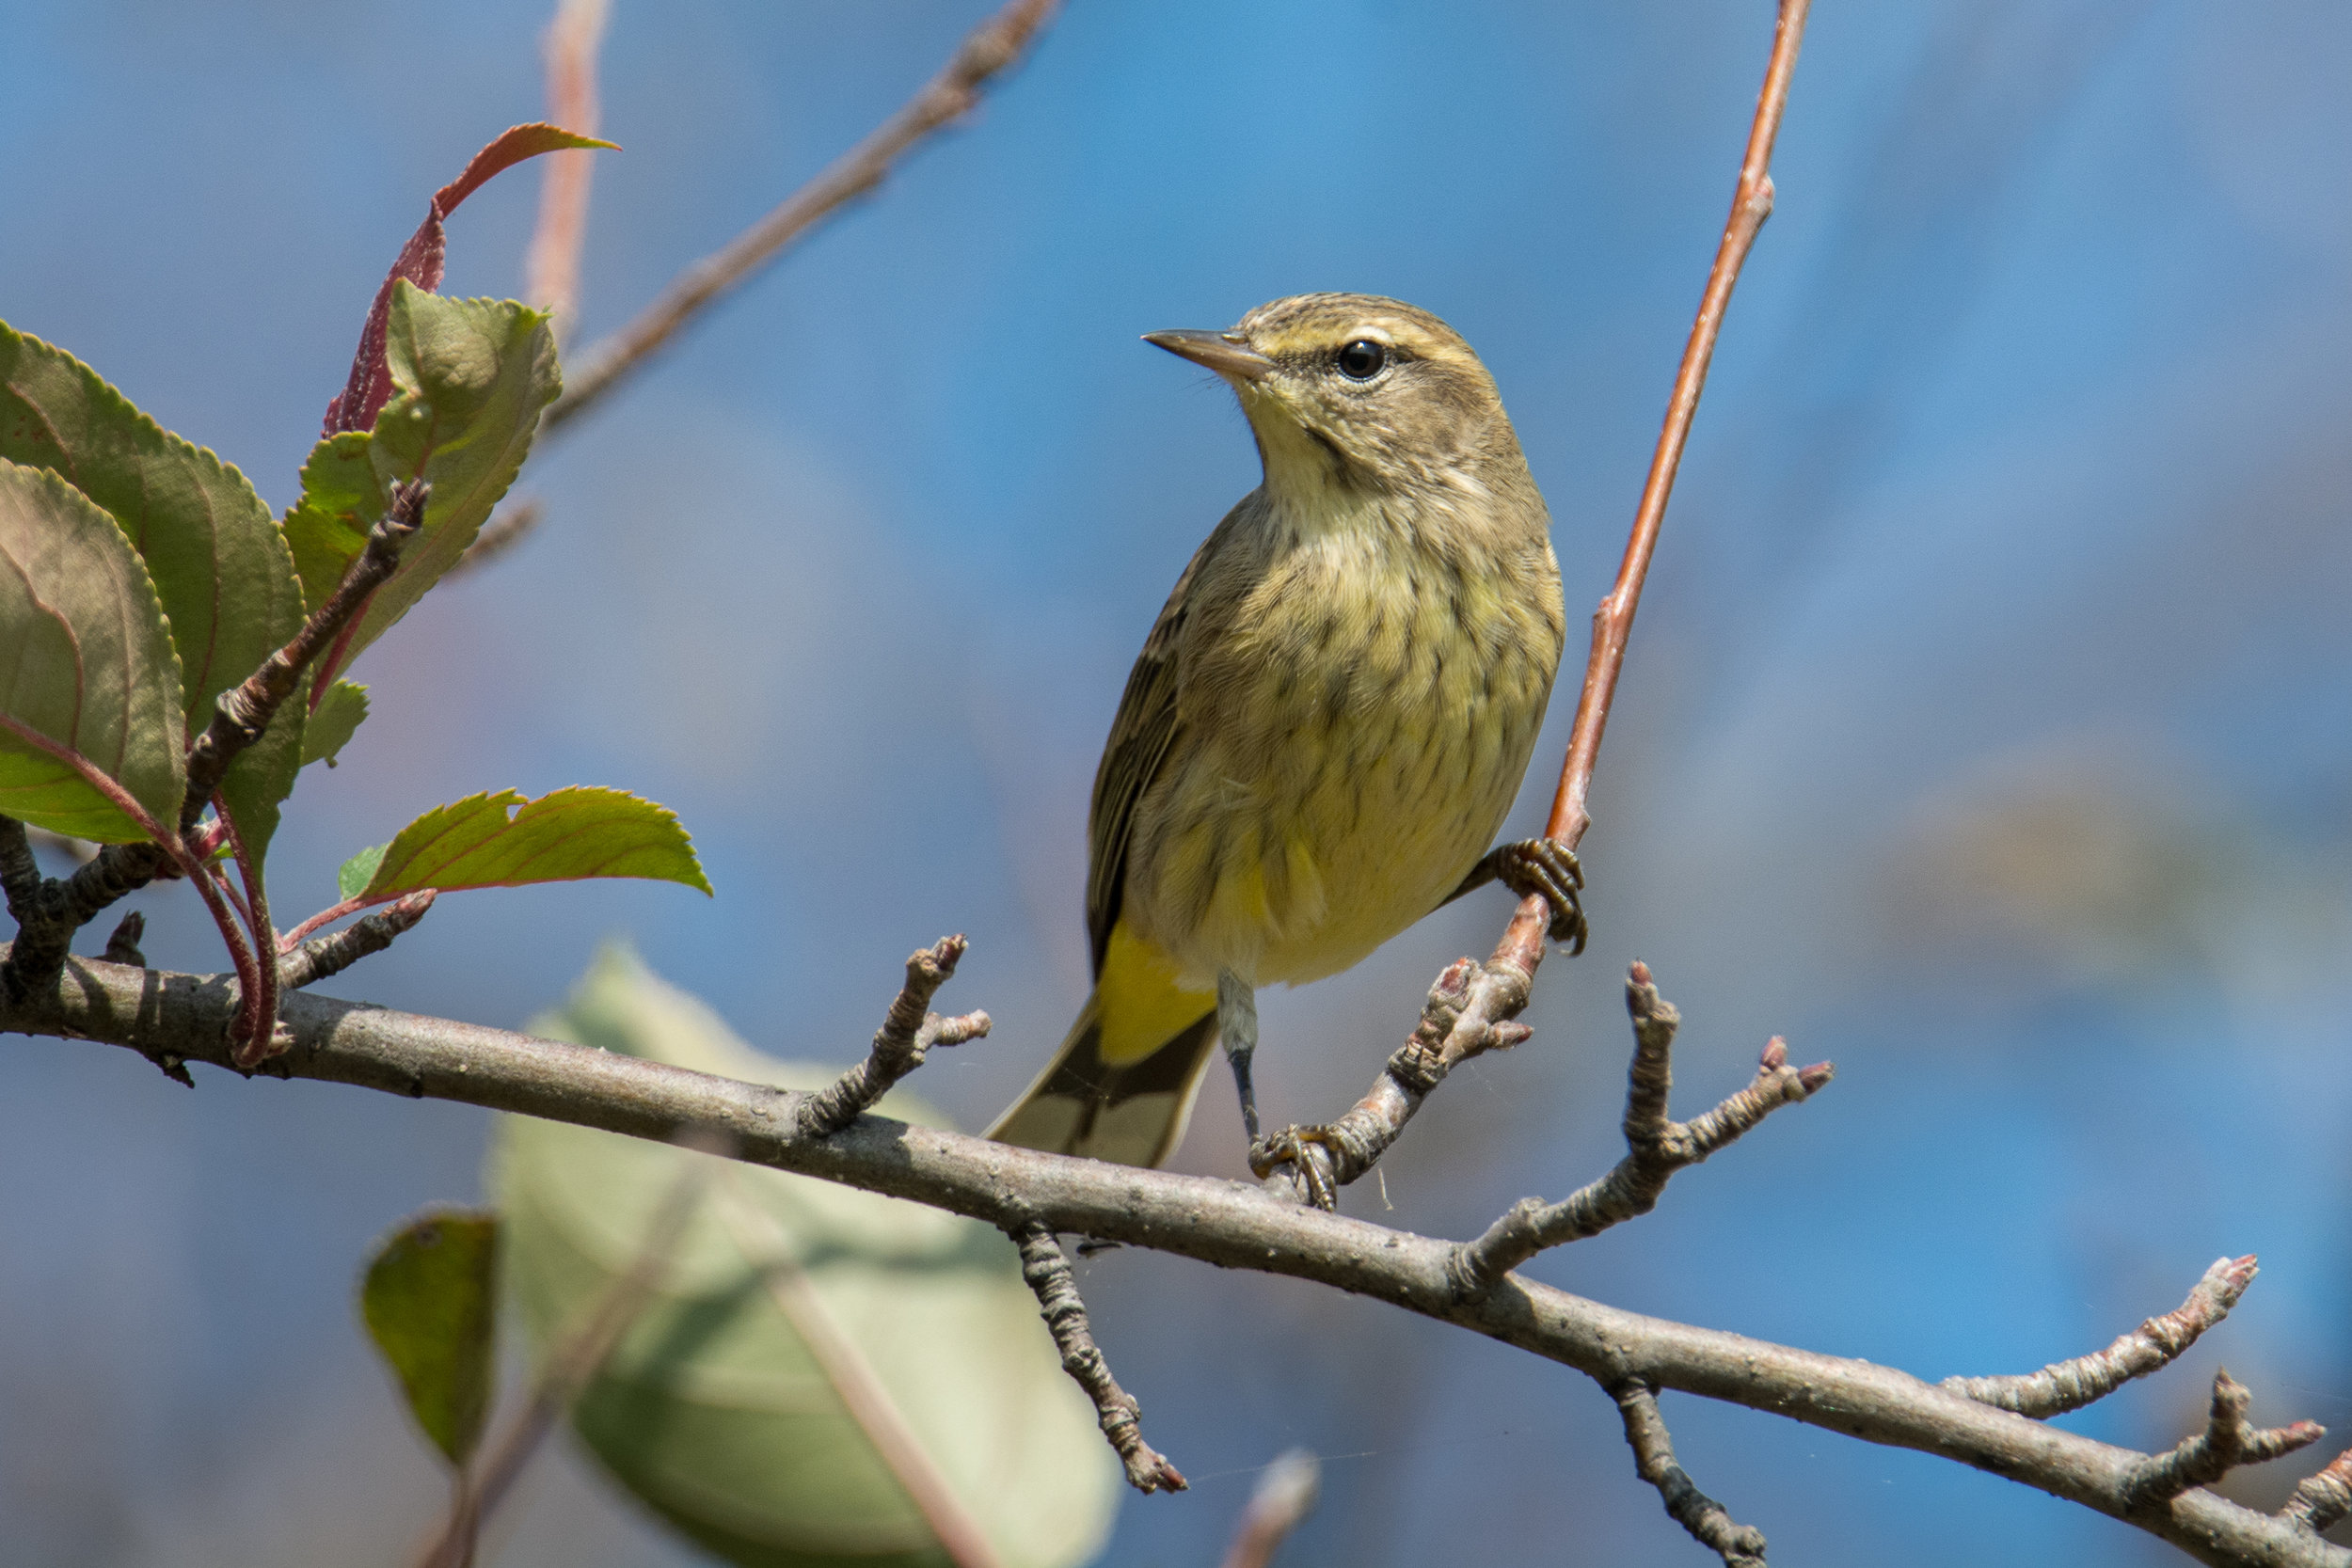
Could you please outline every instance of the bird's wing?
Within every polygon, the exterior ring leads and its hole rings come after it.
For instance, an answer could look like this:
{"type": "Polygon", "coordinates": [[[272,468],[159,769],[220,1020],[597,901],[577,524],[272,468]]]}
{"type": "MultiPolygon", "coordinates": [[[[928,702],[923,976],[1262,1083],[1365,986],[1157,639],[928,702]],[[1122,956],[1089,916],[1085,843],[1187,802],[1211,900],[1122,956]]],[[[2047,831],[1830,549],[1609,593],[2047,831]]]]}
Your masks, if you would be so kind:
{"type": "Polygon", "coordinates": [[[1171,591],[1132,670],[1099,767],[1089,815],[1089,869],[1086,910],[1093,972],[1099,976],[1121,906],[1129,840],[1136,806],[1168,755],[1178,734],[1178,649],[1194,586],[1201,565],[1226,530],[1222,525],[1196,553],[1171,591]]]}

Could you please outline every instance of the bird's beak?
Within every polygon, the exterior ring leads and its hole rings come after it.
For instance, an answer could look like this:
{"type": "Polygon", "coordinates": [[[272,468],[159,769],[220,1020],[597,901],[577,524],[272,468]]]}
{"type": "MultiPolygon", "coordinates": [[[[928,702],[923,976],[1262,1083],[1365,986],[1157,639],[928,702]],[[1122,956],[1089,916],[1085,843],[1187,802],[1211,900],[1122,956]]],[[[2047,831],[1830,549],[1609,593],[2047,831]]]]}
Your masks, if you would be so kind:
{"type": "Polygon", "coordinates": [[[1144,341],[1209,369],[1235,383],[1263,381],[1273,370],[1273,361],[1248,345],[1245,338],[1236,333],[1204,330],[1169,330],[1144,334],[1144,341]]]}

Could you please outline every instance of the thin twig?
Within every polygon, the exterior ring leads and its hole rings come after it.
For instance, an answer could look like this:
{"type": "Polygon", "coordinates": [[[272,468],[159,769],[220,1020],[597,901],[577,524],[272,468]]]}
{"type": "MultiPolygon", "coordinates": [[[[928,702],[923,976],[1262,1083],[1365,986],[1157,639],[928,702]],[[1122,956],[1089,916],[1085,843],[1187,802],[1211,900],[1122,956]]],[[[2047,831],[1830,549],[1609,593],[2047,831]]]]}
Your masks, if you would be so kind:
{"type": "Polygon", "coordinates": [[[1622,1415],[1627,1441],[1635,1455],[1638,1475],[1658,1491],[1666,1512],[1698,1542],[1717,1553],[1727,1568],[1765,1568],[1766,1539],[1760,1529],[1736,1523],[1722,1505],[1701,1491],[1677,1462],[1653,1390],[1638,1378],[1626,1380],[1612,1390],[1622,1415]]]}
{"type": "Polygon", "coordinates": [[[251,676],[218,697],[213,721],[188,751],[188,787],[182,814],[181,832],[193,830],[234,757],[261,737],[282,703],[296,691],[306,669],[357,620],[376,589],[398,566],[403,546],[421,525],[431,487],[422,481],[395,484],[386,515],[372,527],[366,545],[347,567],[342,580],[285,646],[273,652],[251,676]]]}
{"type": "Polygon", "coordinates": [[[770,1294],[855,1423],[898,1481],[953,1568],[1001,1568],[1002,1560],[979,1523],[921,1442],[871,1364],[835,1319],[810,1280],[782,1226],[746,1195],[737,1168],[723,1171],[725,1185],[715,1210],[740,1249],[758,1270],[770,1294]]]}
{"type": "Polygon", "coordinates": [[[1290,1127],[1263,1138],[1251,1151],[1252,1169],[1275,1191],[1327,1210],[1334,1206],[1336,1190],[1369,1172],[1439,1084],[1460,1063],[1490,1050],[1508,1050],[1527,1040],[1533,1031],[1512,1020],[1526,1005],[1534,959],[1507,937],[1486,966],[1466,957],[1446,968],[1432,986],[1413,1034],[1389,1059],[1370,1091],[1336,1121],[1318,1128],[1290,1127]]]}
{"type": "Polygon", "coordinates": [[[468,1481],[453,1489],[452,1506],[439,1529],[417,1560],[418,1568],[454,1568],[469,1560],[481,1528],[498,1509],[555,1425],[600,1369],[663,1277],[694,1207],[703,1196],[710,1172],[701,1162],[693,1162],[677,1176],[648,1221],[645,1233],[628,1268],[610,1284],[575,1328],[551,1349],[532,1384],[528,1402],[473,1463],[468,1481]]]}
{"type": "Polygon", "coordinates": [[[2279,1517],[2315,1535],[2334,1526],[2352,1513],[2352,1449],[2347,1450],[2320,1471],[2299,1482],[2279,1517]]]}
{"type": "Polygon", "coordinates": [[[245,891],[240,911],[253,936],[255,957],[255,983],[244,999],[244,1009],[231,1036],[240,1042],[232,1059],[240,1069],[248,1069],[291,1044],[290,1035],[280,1039],[277,1026],[280,983],[276,929],[270,919],[263,878],[224,798],[215,795],[214,809],[226,835],[245,891]]]}
{"type": "Polygon", "coordinates": [[[932,1045],[952,1046],[987,1035],[993,1022],[984,1011],[946,1019],[926,1010],[932,996],[953,974],[968,944],[960,933],[942,939],[930,948],[916,951],[906,961],[906,979],[871,1042],[867,1058],[803,1104],[801,1129],[806,1135],[821,1137],[839,1132],[881,1099],[898,1081],[921,1065],[932,1045]]]}
{"type": "Polygon", "coordinates": [[[1608,1174],[1553,1205],[1533,1197],[1519,1201],[1475,1240],[1457,1246],[1453,1266],[1457,1287],[1469,1300],[1487,1292],[1510,1271],[1543,1250],[1585,1238],[1651,1210],[1675,1172],[1702,1161],[1738,1138],[1781,1106],[1804,1101],[1833,1079],[1834,1068],[1825,1062],[1800,1069],[1788,1066],[1785,1042],[1774,1037],[1763,1050],[1753,1083],[1686,1124],[1670,1120],[1671,1047],[1680,1021],[1677,1009],[1661,999],[1646,966],[1637,962],[1630,969],[1625,991],[1636,1039],[1623,1128],[1629,1152],[1608,1174]]]}
{"type": "Polygon", "coordinates": [[[388,948],[395,939],[418,924],[433,904],[437,891],[428,888],[407,894],[386,908],[365,916],[342,931],[304,942],[278,958],[281,990],[293,991],[336,974],[360,959],[388,948]]]}
{"type": "Polygon", "coordinates": [[[2251,1397],[2248,1389],[2221,1369],[2216,1371],[2207,1427],[2165,1454],[2147,1457],[2123,1483],[2127,1509],[2152,1508],[2195,1487],[2210,1485],[2236,1467],[2267,1462],[2315,1443],[2326,1432],[2318,1423],[2307,1420],[2274,1429],[2254,1429],[2245,1419],[2251,1397]]]}
{"type": "MultiPolygon", "coordinates": [[[[595,154],[586,149],[549,153],[542,179],[542,198],[537,223],[525,258],[526,291],[531,302],[550,312],[558,339],[567,336],[578,310],[580,257],[584,240],[595,154]]],[[[598,134],[597,56],[609,9],[609,0],[561,0],[544,39],[548,120],[592,138],[598,134]]]]}
{"type": "Polygon", "coordinates": [[[898,159],[921,140],[961,117],[977,103],[982,86],[1018,61],[1051,16],[1057,0],[1013,0],[967,36],[944,69],[900,109],[843,156],[720,250],[688,267],[632,323],[584,351],[562,395],[543,415],[542,431],[553,432],[592,406],[644,363],[696,315],[755,274],[788,245],[846,203],[880,185],[898,159]]]}
{"type": "Polygon", "coordinates": [[[1034,1219],[1006,1227],[1020,1252],[1024,1278],[1038,1298],[1041,1310],[1059,1350],[1064,1370],[1084,1389],[1097,1409],[1100,1427],[1121,1461],[1130,1484],[1142,1493],[1188,1490],[1188,1483],[1178,1469],[1142,1439],[1137,1402],[1117,1383],[1091,1335],[1087,1314],[1068,1262],[1052,1229],[1034,1219]]]}
{"type": "Polygon", "coordinates": [[[546,515],[546,504],[540,498],[531,497],[501,506],[441,578],[443,583],[478,569],[512,550],[541,524],[546,515]]]}
{"type": "Polygon", "coordinates": [[[1281,1453],[1265,1467],[1241,1520],[1221,1568],[1269,1568],[1279,1547],[1313,1510],[1319,1496],[1320,1465],[1312,1451],[1295,1447],[1281,1453]]]}
{"type": "Polygon", "coordinates": [[[2049,1365],[2035,1373],[1987,1377],[1954,1376],[1942,1381],[1946,1390],[2039,1419],[2079,1408],[2105,1397],[2122,1385],[2169,1365],[2231,1312],[2259,1272],[2253,1255],[2236,1259],[2220,1258],[2211,1265],[2178,1309],[2147,1320],[2097,1353],[2049,1365]]]}
{"type": "Polygon", "coordinates": [[[1775,37],[1727,221],[1674,384],[1660,437],[1615,584],[1596,612],[1586,676],[1545,835],[1575,848],[1590,825],[1587,796],[1638,604],[1733,289],[1756,235],[1772,209],[1773,187],[1769,170],[1809,8],[1809,0],[1780,0],[1775,37]]]}

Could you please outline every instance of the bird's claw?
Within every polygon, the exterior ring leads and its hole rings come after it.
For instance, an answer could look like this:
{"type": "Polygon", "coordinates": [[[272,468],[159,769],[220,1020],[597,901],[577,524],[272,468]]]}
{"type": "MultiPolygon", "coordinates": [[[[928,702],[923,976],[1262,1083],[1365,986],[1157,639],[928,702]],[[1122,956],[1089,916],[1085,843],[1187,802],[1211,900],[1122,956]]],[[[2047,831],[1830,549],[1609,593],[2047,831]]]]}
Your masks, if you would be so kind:
{"type": "Polygon", "coordinates": [[[1539,837],[1504,845],[1494,851],[1497,879],[1521,897],[1540,895],[1552,912],[1548,936],[1553,942],[1565,944],[1571,955],[1582,952],[1590,931],[1580,899],[1585,880],[1576,853],[1558,840],[1539,837]]]}
{"type": "Polygon", "coordinates": [[[1336,1192],[1327,1173],[1337,1164],[1338,1145],[1329,1127],[1292,1125],[1256,1141],[1249,1151],[1249,1164],[1253,1174],[1263,1180],[1284,1164],[1293,1166],[1307,1188],[1308,1202],[1328,1212],[1336,1208],[1336,1192]],[[1320,1145],[1332,1162],[1329,1165],[1306,1156],[1306,1145],[1320,1145]]]}

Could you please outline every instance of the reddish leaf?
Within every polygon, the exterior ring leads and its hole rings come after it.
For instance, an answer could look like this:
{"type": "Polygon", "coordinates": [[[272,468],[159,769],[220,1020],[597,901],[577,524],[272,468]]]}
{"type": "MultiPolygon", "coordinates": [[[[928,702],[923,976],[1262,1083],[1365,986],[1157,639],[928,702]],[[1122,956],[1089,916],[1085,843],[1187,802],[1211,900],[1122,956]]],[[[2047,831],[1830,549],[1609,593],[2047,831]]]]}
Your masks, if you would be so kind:
{"type": "Polygon", "coordinates": [[[458,178],[436,193],[425,219],[401,251],[371,308],[345,388],[330,402],[322,433],[323,439],[343,432],[370,430],[392,390],[386,356],[387,322],[394,285],[404,279],[427,292],[436,291],[442,277],[445,255],[444,221],[468,196],[503,169],[541,153],[566,149],[615,149],[617,144],[581,135],[544,122],[511,127],[476,154],[458,178]]]}

